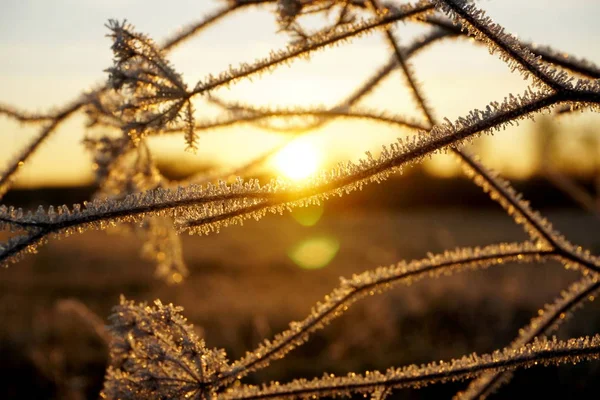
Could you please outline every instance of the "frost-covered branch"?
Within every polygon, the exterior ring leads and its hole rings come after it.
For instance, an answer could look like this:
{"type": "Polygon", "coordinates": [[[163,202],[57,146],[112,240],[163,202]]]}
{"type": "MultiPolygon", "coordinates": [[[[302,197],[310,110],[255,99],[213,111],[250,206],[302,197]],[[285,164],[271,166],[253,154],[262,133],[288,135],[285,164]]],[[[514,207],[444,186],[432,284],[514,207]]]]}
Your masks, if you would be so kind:
{"type": "Polygon", "coordinates": [[[0,104],[0,116],[3,115],[9,118],[15,119],[20,122],[34,123],[38,123],[51,120],[55,118],[55,115],[49,114],[33,113],[19,110],[9,105],[4,104],[0,104]]]}
{"type": "Polygon", "coordinates": [[[384,372],[372,371],[363,375],[352,373],[343,377],[327,376],[311,380],[300,379],[285,384],[275,383],[261,387],[243,386],[219,396],[223,400],[293,399],[308,398],[315,398],[356,394],[368,394],[381,387],[392,388],[418,388],[431,384],[467,379],[479,373],[489,371],[511,371],[518,368],[526,368],[538,365],[556,365],[564,363],[574,363],[586,360],[596,360],[600,355],[600,335],[559,341],[555,339],[536,339],[532,344],[528,344],[515,350],[510,348],[479,356],[474,354],[458,359],[420,366],[414,365],[398,368],[391,368],[384,372]]]}
{"type": "MultiPolygon", "coordinates": [[[[179,228],[196,233],[207,233],[251,217],[259,218],[267,212],[281,212],[290,207],[324,200],[333,195],[341,195],[355,190],[370,182],[378,182],[406,166],[421,161],[425,156],[462,143],[475,135],[500,129],[504,126],[560,102],[577,101],[579,93],[570,91],[566,93],[556,93],[537,95],[527,92],[520,97],[512,97],[501,104],[492,104],[483,111],[475,111],[453,123],[436,126],[430,131],[411,137],[406,143],[401,140],[385,149],[378,159],[369,156],[358,164],[349,163],[316,177],[307,186],[295,187],[289,183],[275,181],[262,187],[256,182],[245,183],[240,181],[231,187],[223,184],[216,189],[211,185],[205,189],[196,187],[171,191],[160,189],[136,195],[132,195],[121,201],[110,200],[88,203],[85,210],[60,207],[57,215],[53,210],[23,216],[23,211],[3,209],[0,218],[6,224],[35,231],[30,237],[22,236],[12,239],[0,249],[0,260],[3,264],[10,258],[23,252],[49,234],[57,234],[77,228],[102,228],[120,221],[135,221],[148,214],[170,215],[178,221],[179,228]]],[[[580,250],[564,247],[572,257],[579,257],[580,250]]],[[[589,93],[584,93],[586,100],[589,93]]]]}
{"type": "MultiPolygon", "coordinates": [[[[11,164],[0,173],[0,200],[10,187],[16,173],[21,165],[22,166],[56,128],[77,111],[90,104],[101,95],[107,91],[108,85],[103,85],[88,93],[82,94],[55,113],[41,114],[32,114],[21,111],[8,106],[0,106],[0,113],[25,122],[49,121],[48,126],[43,128],[40,132],[14,160],[11,164]]],[[[237,0],[236,4],[206,18],[190,26],[167,40],[161,48],[162,51],[166,52],[196,35],[217,20],[242,7],[269,2],[266,0],[237,0]]]]}
{"type": "Polygon", "coordinates": [[[435,255],[430,254],[428,258],[403,262],[387,267],[382,267],[356,275],[349,279],[341,278],[341,285],[326,296],[323,302],[316,303],[308,317],[301,321],[290,323],[289,329],[264,342],[240,360],[234,363],[231,371],[222,378],[229,380],[238,378],[267,365],[273,360],[282,358],[293,349],[306,342],[311,334],[329,324],[333,319],[342,315],[352,304],[368,295],[379,293],[392,289],[398,284],[410,284],[426,277],[436,277],[446,274],[477,269],[514,262],[543,262],[550,259],[560,259],[554,251],[540,249],[530,242],[493,245],[481,248],[464,248],[435,255]]]}
{"type": "MultiPolygon", "coordinates": [[[[353,113],[357,110],[352,106],[372,91],[396,66],[396,57],[391,57],[389,61],[379,69],[361,85],[357,88],[345,99],[336,106],[328,111],[338,113],[342,112],[353,113]]],[[[229,176],[243,175],[256,166],[260,165],[294,140],[294,137],[268,150],[256,158],[244,164],[224,172],[217,172],[213,174],[201,174],[200,176],[191,178],[188,182],[208,182],[229,176]]],[[[213,96],[208,96],[210,101],[234,113],[233,119],[238,118],[242,120],[246,118],[253,119],[246,114],[257,114],[256,119],[261,120],[261,113],[264,109],[245,104],[226,102],[213,96]],[[245,112],[241,115],[235,113],[239,111],[245,112]]],[[[410,57],[439,39],[452,36],[454,33],[449,33],[442,29],[434,29],[434,30],[416,39],[408,46],[403,49],[405,56],[410,57]]],[[[283,133],[293,131],[295,135],[308,133],[323,126],[333,120],[324,116],[314,122],[291,128],[280,128],[265,124],[258,125],[262,128],[283,133]]],[[[406,120],[398,116],[397,120],[406,120]]],[[[200,129],[197,124],[196,130],[200,129]]]]}
{"type": "MultiPolygon", "coordinates": [[[[554,249],[561,248],[564,254],[573,251],[573,246],[566,242],[562,236],[552,228],[551,224],[531,209],[510,184],[480,163],[478,159],[470,155],[463,150],[456,148],[452,150],[460,160],[469,177],[503,207],[508,214],[519,224],[524,226],[526,232],[532,239],[541,241],[554,249]]],[[[598,289],[598,284],[595,273],[593,278],[585,277],[582,281],[574,285],[554,304],[548,307],[543,315],[533,319],[516,340],[511,344],[511,348],[515,349],[528,343],[540,335],[546,334],[564,319],[566,313],[570,312],[585,298],[598,289]]],[[[404,60],[403,55],[395,38],[390,30],[386,28],[386,34],[388,41],[393,49],[398,63],[409,83],[409,87],[430,125],[435,125],[435,120],[432,113],[429,109],[408,65],[404,60]]],[[[484,397],[501,383],[509,379],[506,373],[488,373],[474,381],[464,393],[459,394],[471,399],[484,397]]],[[[379,8],[377,0],[370,0],[375,9],[379,8]]],[[[565,267],[571,263],[573,259],[564,259],[565,267]]]]}
{"type": "MultiPolygon", "coordinates": [[[[554,331],[571,316],[574,311],[586,301],[593,301],[600,289],[600,277],[597,273],[584,277],[573,284],[566,290],[552,303],[540,310],[539,315],[532,319],[528,325],[519,331],[519,336],[510,344],[509,348],[515,350],[529,343],[538,337],[547,335],[554,331]]],[[[472,381],[464,391],[458,393],[454,398],[463,400],[485,398],[510,378],[510,373],[504,372],[486,372],[472,381]]]]}
{"type": "MultiPolygon", "coordinates": [[[[537,249],[532,243],[525,243],[462,249],[426,258],[366,272],[348,279],[342,279],[342,285],[314,307],[310,316],[303,321],[290,323],[290,329],[275,337],[274,341],[267,341],[239,361],[230,364],[222,351],[207,349],[181,315],[182,309],[156,301],[154,308],[123,300],[112,316],[112,331],[115,339],[111,346],[112,366],[109,370],[104,392],[116,398],[127,398],[126,393],[153,395],[169,393],[169,396],[188,397],[194,392],[201,397],[209,393],[228,397],[246,396],[249,389],[256,395],[255,388],[249,386],[229,388],[232,382],[278,358],[305,342],[310,334],[341,314],[353,303],[366,295],[390,289],[394,284],[410,282],[426,277],[475,268],[483,268],[508,262],[525,262],[540,261],[557,257],[550,252],[537,249]]],[[[531,344],[515,344],[501,352],[495,352],[492,357],[475,355],[447,363],[428,365],[428,370],[449,368],[450,377],[468,378],[480,372],[494,372],[511,370],[507,365],[522,365],[523,357],[536,357],[535,361],[543,363],[547,358],[555,361],[557,354],[542,353],[538,350],[557,350],[555,341],[536,340],[531,344]],[[504,360],[494,367],[484,365],[491,361],[497,363],[500,359],[504,360]],[[468,365],[463,362],[468,359],[472,360],[468,365]]],[[[422,366],[412,377],[422,384],[444,381],[441,376],[433,379],[422,366]]],[[[378,382],[385,387],[405,387],[414,383],[404,377],[399,381],[395,379],[378,382]]],[[[585,347],[592,345],[584,340],[578,344],[569,341],[567,348],[572,350],[581,345],[585,347]]],[[[330,376],[320,381],[322,390],[333,383],[330,376]]],[[[546,326],[552,322],[542,315],[536,322],[546,326]]],[[[297,388],[308,388],[306,380],[285,384],[292,385],[302,382],[297,388]]],[[[352,374],[354,383],[364,382],[360,375],[352,374]]],[[[338,395],[343,393],[339,385],[330,388],[338,395]]],[[[273,393],[261,392],[260,397],[278,397],[273,393]]],[[[279,385],[267,386],[263,390],[274,390],[279,385]]],[[[285,391],[277,393],[283,397],[292,394],[285,391]]],[[[414,365],[401,370],[413,370],[414,365]]],[[[571,291],[582,290],[574,287],[571,291]]]]}
{"type": "MultiPolygon", "coordinates": [[[[331,109],[319,108],[309,109],[296,108],[285,109],[253,108],[251,111],[218,120],[210,121],[205,121],[198,123],[194,126],[195,131],[202,131],[228,127],[235,125],[255,122],[259,120],[266,120],[274,118],[283,118],[290,119],[298,117],[328,119],[363,119],[378,122],[385,123],[418,131],[427,129],[425,126],[415,121],[399,116],[392,115],[388,113],[364,109],[344,110],[338,107],[331,109]]],[[[286,129],[280,132],[291,135],[299,135],[309,130],[301,128],[299,129],[286,129]]],[[[186,128],[174,127],[164,130],[164,133],[179,133],[186,128]]],[[[312,130],[314,124],[308,124],[312,130]]]]}
{"type": "Polygon", "coordinates": [[[250,64],[246,63],[222,73],[216,77],[210,75],[202,81],[198,82],[193,90],[188,90],[182,78],[173,68],[150,38],[133,31],[133,27],[124,22],[110,21],[108,25],[113,39],[114,65],[108,71],[110,85],[124,94],[109,108],[123,119],[122,130],[137,144],[150,132],[159,132],[172,126],[178,119],[186,123],[186,141],[189,149],[195,150],[197,137],[194,127],[194,118],[191,99],[197,95],[271,69],[281,64],[301,57],[305,57],[315,51],[337,43],[357,37],[371,30],[394,22],[419,16],[433,9],[433,5],[425,0],[413,6],[403,6],[396,11],[378,15],[372,19],[343,25],[336,29],[298,44],[290,45],[286,49],[271,53],[269,57],[257,60],[250,64]]]}
{"type": "Polygon", "coordinates": [[[487,45],[492,55],[496,50],[500,53],[499,58],[510,66],[512,71],[519,70],[521,74],[534,76],[538,82],[556,90],[564,89],[567,82],[565,81],[566,75],[552,70],[542,63],[532,52],[527,49],[513,36],[505,32],[503,27],[495,23],[473,4],[464,0],[436,0],[440,8],[458,22],[463,22],[462,26],[466,28],[470,34],[487,45]]]}
{"type": "Polygon", "coordinates": [[[413,5],[406,5],[395,10],[374,18],[349,25],[342,26],[338,29],[316,37],[308,41],[289,46],[287,49],[272,53],[269,57],[258,60],[251,64],[244,64],[239,67],[231,69],[215,77],[210,76],[197,83],[190,96],[196,95],[250,76],[254,74],[269,70],[279,64],[287,62],[293,59],[304,57],[315,51],[346,40],[357,37],[374,29],[402,20],[419,17],[433,10],[434,4],[423,0],[413,5]]]}
{"type": "MultiPolygon", "coordinates": [[[[565,243],[560,234],[554,231],[551,225],[543,218],[529,207],[528,203],[522,200],[519,194],[514,190],[510,184],[502,179],[465,151],[458,148],[451,149],[460,159],[470,178],[480,186],[486,192],[490,194],[491,198],[499,203],[516,222],[523,226],[530,237],[537,240],[543,240],[547,245],[564,248],[565,253],[572,251],[571,246],[565,243]]],[[[396,59],[408,82],[409,88],[431,127],[438,123],[430,110],[409,66],[406,62],[401,49],[391,31],[386,29],[386,37],[394,51],[396,59]]],[[[370,0],[376,10],[380,7],[377,0],[370,0]]]]}
{"type": "MultiPolygon", "coordinates": [[[[554,49],[550,46],[534,44],[526,41],[520,41],[520,45],[544,61],[567,69],[580,74],[589,78],[600,79],[600,67],[587,60],[579,58],[571,54],[554,49]]],[[[439,28],[443,31],[456,37],[465,36],[468,34],[462,25],[460,20],[449,20],[445,18],[441,18],[437,15],[427,15],[423,20],[423,22],[430,24],[439,28]]]]}
{"type": "Polygon", "coordinates": [[[174,48],[188,39],[194,36],[200,31],[213,25],[219,21],[232,14],[250,6],[256,6],[277,1],[278,0],[237,0],[229,2],[230,4],[217,10],[210,14],[204,16],[200,21],[178,29],[178,32],[170,38],[163,41],[162,48],[164,50],[169,50],[174,48]]]}

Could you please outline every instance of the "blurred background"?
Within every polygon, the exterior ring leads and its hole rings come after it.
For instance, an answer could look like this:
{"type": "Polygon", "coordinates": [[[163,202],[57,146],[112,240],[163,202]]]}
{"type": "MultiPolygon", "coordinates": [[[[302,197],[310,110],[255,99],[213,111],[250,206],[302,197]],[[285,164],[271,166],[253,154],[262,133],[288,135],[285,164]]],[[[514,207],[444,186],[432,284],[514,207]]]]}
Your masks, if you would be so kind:
{"type": "MultiPolygon", "coordinates": [[[[449,249],[527,239],[519,227],[462,174],[459,164],[451,156],[439,155],[382,183],[322,205],[225,229],[219,235],[183,238],[183,255],[190,276],[171,279],[169,284],[155,277],[154,263],[139,256],[144,243],[134,229],[87,233],[50,243],[23,261],[0,272],[0,398],[97,398],[107,360],[106,345],[86,315],[93,313],[105,321],[121,294],[138,301],[160,300],[180,305],[210,347],[224,347],[232,360],[306,315],[313,304],[338,285],[339,277],[449,249]]],[[[556,264],[512,265],[401,286],[385,294],[365,299],[287,358],[248,378],[252,382],[320,376],[325,372],[342,373],[446,359],[473,352],[486,352],[508,344],[543,304],[551,301],[579,275],[556,264]]],[[[0,102],[31,111],[49,112],[103,82],[113,59],[105,25],[109,18],[126,19],[158,42],[225,3],[217,1],[84,1],[2,0],[0,10],[0,102]]],[[[470,149],[511,181],[571,241],[600,252],[600,174],[598,116],[587,112],[552,117],[547,115],[475,141],[470,149]]],[[[355,87],[389,59],[389,51],[380,32],[349,42],[248,81],[243,81],[213,93],[223,99],[270,107],[331,107],[351,93],[355,87]]],[[[411,60],[435,116],[452,120],[511,93],[523,93],[528,84],[484,48],[463,39],[435,44],[411,60]]],[[[81,144],[85,136],[97,134],[98,128],[87,128],[84,113],[67,121],[20,171],[15,188],[4,197],[3,204],[35,209],[39,205],[73,204],[89,199],[95,191],[92,157],[81,144]]],[[[486,0],[479,3],[491,17],[524,40],[545,44],[600,64],[600,27],[595,18],[600,12],[600,4],[591,0],[553,1],[486,0]]],[[[167,57],[190,85],[204,77],[284,47],[290,37],[278,32],[272,5],[235,14],[171,52],[167,57]]],[[[264,182],[275,176],[299,181],[342,160],[354,160],[410,132],[364,121],[334,121],[288,146],[251,174],[264,182]]],[[[202,171],[237,167],[287,139],[249,124],[202,133],[197,154],[188,153],[182,137],[155,137],[149,143],[160,171],[174,180],[202,171]]],[[[582,398],[598,392],[598,362],[518,372],[513,382],[498,393],[499,398],[515,398],[528,386],[542,397],[582,398]]],[[[360,106],[419,118],[400,72],[393,72],[360,106]]],[[[21,124],[0,116],[0,169],[40,128],[21,124]]],[[[558,333],[563,338],[599,332],[600,305],[593,303],[582,309],[558,333]]],[[[396,398],[448,398],[465,384],[451,384],[422,390],[393,392],[396,398]]],[[[396,35],[404,45],[425,31],[419,24],[398,25],[396,35]]],[[[220,109],[199,98],[196,107],[197,120],[215,119],[220,109]]]]}

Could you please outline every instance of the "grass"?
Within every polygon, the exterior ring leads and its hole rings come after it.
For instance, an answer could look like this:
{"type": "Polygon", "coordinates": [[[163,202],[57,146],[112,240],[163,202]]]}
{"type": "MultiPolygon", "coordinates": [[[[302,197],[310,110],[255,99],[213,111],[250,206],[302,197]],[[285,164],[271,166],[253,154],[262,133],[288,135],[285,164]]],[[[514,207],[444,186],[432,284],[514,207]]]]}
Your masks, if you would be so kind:
{"type": "MultiPolygon", "coordinates": [[[[28,258],[1,282],[0,314],[5,322],[0,335],[7,353],[3,367],[13,372],[4,376],[2,398],[10,398],[16,375],[33,383],[28,386],[42,397],[64,393],[66,388],[57,388],[48,370],[63,368],[68,382],[81,382],[69,390],[93,399],[101,386],[106,360],[105,346],[81,320],[55,310],[57,301],[76,297],[100,316],[106,317],[122,292],[141,302],[157,298],[183,306],[188,317],[208,343],[226,349],[232,358],[239,357],[263,339],[285,328],[288,322],[303,317],[313,304],[337,284],[339,276],[349,276],[373,264],[420,257],[427,251],[501,241],[524,235],[503,213],[484,208],[474,212],[458,208],[393,211],[357,210],[339,211],[328,209],[314,227],[303,227],[290,217],[272,217],[199,239],[184,237],[185,256],[191,273],[184,284],[168,286],[154,278],[152,266],[138,258],[138,238],[92,231],[49,244],[35,257],[28,258]],[[287,250],[299,241],[322,233],[339,238],[340,251],[328,266],[318,270],[302,270],[287,257],[287,250]]],[[[322,372],[341,373],[456,357],[473,351],[486,352],[512,339],[514,332],[535,314],[539,305],[547,302],[579,275],[556,265],[514,265],[422,282],[361,301],[344,318],[339,319],[291,355],[252,377],[253,382],[320,376],[322,372]]],[[[600,366],[596,362],[583,368],[573,367],[521,373],[502,395],[509,397],[533,379],[545,380],[549,375],[584,383],[568,389],[584,395],[595,389],[593,376],[600,366]]],[[[581,212],[561,210],[549,214],[558,227],[580,243],[591,247],[599,244],[590,232],[598,231],[597,223],[581,212]]],[[[561,330],[561,338],[592,334],[600,325],[599,306],[593,304],[582,310],[582,315],[561,330]]],[[[398,391],[399,398],[422,398],[450,394],[462,385],[446,385],[423,391],[398,391]]]]}

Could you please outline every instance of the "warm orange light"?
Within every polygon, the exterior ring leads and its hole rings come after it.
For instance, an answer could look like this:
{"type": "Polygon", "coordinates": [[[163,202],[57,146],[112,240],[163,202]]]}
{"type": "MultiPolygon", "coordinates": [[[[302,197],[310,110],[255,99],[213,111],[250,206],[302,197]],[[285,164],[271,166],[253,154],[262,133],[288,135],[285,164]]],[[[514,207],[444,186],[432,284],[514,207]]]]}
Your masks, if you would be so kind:
{"type": "Polygon", "coordinates": [[[426,160],[423,164],[424,169],[433,176],[441,178],[451,178],[456,176],[460,174],[460,167],[454,155],[448,154],[436,154],[433,158],[426,160]]]}
{"type": "Polygon", "coordinates": [[[280,173],[293,180],[299,181],[307,178],[315,173],[321,165],[321,157],[317,148],[313,143],[307,140],[295,140],[279,152],[275,157],[274,161],[275,167],[280,173]]]}

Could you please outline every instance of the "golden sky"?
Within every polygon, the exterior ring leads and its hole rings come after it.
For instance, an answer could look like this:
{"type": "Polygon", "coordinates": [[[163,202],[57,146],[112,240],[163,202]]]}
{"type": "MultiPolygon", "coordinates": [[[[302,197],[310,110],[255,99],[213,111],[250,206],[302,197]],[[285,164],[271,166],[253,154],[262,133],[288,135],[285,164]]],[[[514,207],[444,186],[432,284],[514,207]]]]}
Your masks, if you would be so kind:
{"type": "MultiPolygon", "coordinates": [[[[124,18],[158,41],[219,5],[217,1],[170,1],[168,8],[163,2],[138,0],[111,1],[69,0],[50,2],[44,0],[2,1],[0,22],[0,102],[33,111],[48,111],[78,96],[80,92],[106,80],[105,69],[111,65],[110,43],[104,25],[109,18],[124,18]]],[[[379,31],[365,37],[314,55],[310,61],[300,60],[252,80],[245,80],[215,93],[227,99],[268,106],[332,106],[351,93],[353,88],[387,60],[390,53],[379,31]]],[[[491,101],[500,101],[509,93],[522,93],[528,84],[482,47],[461,41],[439,43],[413,59],[414,69],[436,117],[454,119],[475,108],[483,108],[491,101]]],[[[553,46],[600,63],[600,27],[594,16],[600,15],[600,3],[589,0],[543,1],[491,0],[479,3],[493,18],[524,39],[553,46]]],[[[232,16],[169,54],[170,61],[191,85],[208,74],[215,74],[241,62],[248,62],[285,46],[287,38],[278,33],[271,9],[255,9],[232,16]]],[[[182,164],[199,165],[210,163],[238,165],[280,142],[283,138],[244,124],[235,128],[216,130],[201,137],[197,154],[186,153],[183,137],[163,137],[152,141],[151,146],[160,157],[182,164]]],[[[90,156],[80,144],[86,133],[84,116],[79,115],[68,122],[53,136],[19,173],[19,185],[76,185],[92,179],[90,156]]],[[[334,122],[305,138],[302,151],[314,149],[316,164],[333,158],[355,159],[368,150],[373,151],[407,133],[383,125],[358,121],[334,122]]],[[[535,163],[535,136],[531,133],[533,124],[526,123],[499,134],[477,146],[484,162],[510,176],[520,177],[529,174],[535,163]]],[[[395,72],[361,105],[370,109],[383,109],[391,113],[418,116],[400,73],[395,72]]],[[[4,138],[0,153],[0,169],[40,128],[30,127],[0,117],[0,131],[4,138]]],[[[561,119],[561,129],[577,131],[600,123],[594,115],[576,115],[561,119]]],[[[424,30],[416,24],[402,24],[396,31],[403,44],[424,30]]],[[[454,162],[437,156],[427,167],[444,175],[454,171],[454,162]]],[[[198,102],[197,119],[214,118],[215,109],[198,102]]]]}

